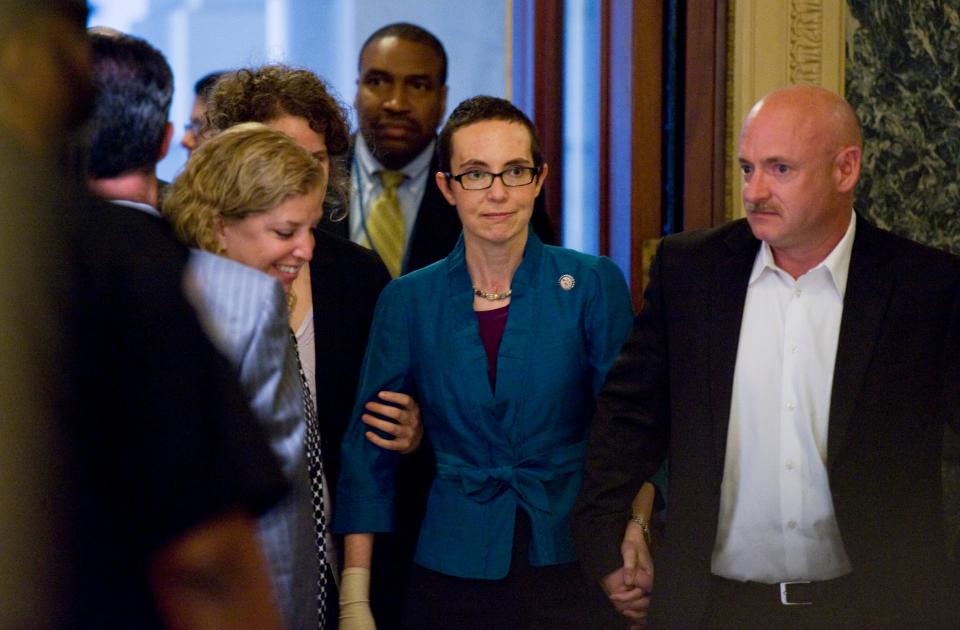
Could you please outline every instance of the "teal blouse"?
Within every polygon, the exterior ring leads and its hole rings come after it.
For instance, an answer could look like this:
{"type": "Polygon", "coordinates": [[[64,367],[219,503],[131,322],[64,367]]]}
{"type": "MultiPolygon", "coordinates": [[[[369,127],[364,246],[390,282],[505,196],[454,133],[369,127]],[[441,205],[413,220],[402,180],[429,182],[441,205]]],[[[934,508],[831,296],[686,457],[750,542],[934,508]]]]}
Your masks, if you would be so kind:
{"type": "Polygon", "coordinates": [[[462,237],[448,258],[389,283],[378,302],[350,427],[344,436],[341,471],[335,505],[336,533],[391,531],[397,454],[379,448],[364,439],[365,425],[359,420],[364,404],[382,390],[405,391],[416,397],[421,407],[424,426],[436,452],[437,468],[415,558],[422,567],[458,577],[500,579],[509,569],[517,507],[530,515],[532,534],[529,561],[536,567],[575,560],[569,517],[580,483],[586,436],[598,392],[631,327],[631,298],[621,271],[608,259],[544,244],[530,231],[522,262],[513,279],[509,315],[497,358],[496,393],[491,392],[484,349],[480,338],[462,237]]]}

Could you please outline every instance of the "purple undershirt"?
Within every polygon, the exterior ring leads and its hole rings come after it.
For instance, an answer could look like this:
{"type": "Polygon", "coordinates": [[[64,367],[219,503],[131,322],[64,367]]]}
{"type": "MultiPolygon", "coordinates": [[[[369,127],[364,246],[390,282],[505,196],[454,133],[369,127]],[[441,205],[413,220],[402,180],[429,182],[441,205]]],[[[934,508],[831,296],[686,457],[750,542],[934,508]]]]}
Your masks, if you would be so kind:
{"type": "Polygon", "coordinates": [[[487,368],[491,391],[495,392],[496,384],[497,357],[507,320],[509,305],[495,309],[486,311],[475,311],[478,320],[480,337],[487,355],[487,368]]]}

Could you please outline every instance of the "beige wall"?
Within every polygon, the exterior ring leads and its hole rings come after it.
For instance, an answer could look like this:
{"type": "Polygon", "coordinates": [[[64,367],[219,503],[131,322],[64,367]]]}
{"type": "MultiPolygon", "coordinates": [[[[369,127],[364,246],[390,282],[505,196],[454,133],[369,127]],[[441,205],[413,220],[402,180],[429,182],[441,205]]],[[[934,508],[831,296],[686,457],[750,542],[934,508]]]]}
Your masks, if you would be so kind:
{"type": "Polygon", "coordinates": [[[740,178],[737,157],[737,140],[742,120],[756,101],[771,90],[794,83],[814,83],[843,94],[846,4],[845,0],[735,0],[731,3],[733,31],[731,35],[732,61],[731,83],[728,87],[729,125],[727,156],[728,181],[732,182],[726,204],[727,217],[741,217],[743,212],[740,196],[740,178]]]}

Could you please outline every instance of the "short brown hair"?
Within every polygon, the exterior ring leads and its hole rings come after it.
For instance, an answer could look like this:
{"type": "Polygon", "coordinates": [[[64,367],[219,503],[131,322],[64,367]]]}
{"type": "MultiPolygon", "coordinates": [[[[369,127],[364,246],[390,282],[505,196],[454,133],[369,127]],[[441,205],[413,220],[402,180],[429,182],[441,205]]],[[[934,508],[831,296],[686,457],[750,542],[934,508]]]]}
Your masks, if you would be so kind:
{"type": "Polygon", "coordinates": [[[254,68],[248,68],[226,73],[214,85],[207,99],[208,109],[204,125],[216,133],[243,122],[267,123],[286,114],[304,118],[312,130],[323,135],[330,158],[330,173],[325,204],[332,215],[345,208],[349,189],[349,175],[345,157],[349,149],[350,139],[346,108],[335,96],[327,83],[311,71],[278,64],[272,64],[254,68]]]}
{"type": "Polygon", "coordinates": [[[450,172],[452,153],[452,139],[454,132],[463,127],[486,120],[499,120],[523,125],[529,131],[532,157],[535,166],[539,167],[543,162],[539,137],[535,126],[528,116],[506,99],[482,95],[469,98],[461,102],[450,115],[438,137],[437,151],[440,171],[450,172]]]}
{"type": "Polygon", "coordinates": [[[162,205],[163,214],[169,218],[179,238],[188,245],[217,253],[222,251],[216,228],[216,219],[238,220],[272,210],[290,197],[309,194],[325,184],[325,171],[311,154],[284,134],[259,123],[246,123],[234,126],[204,143],[193,153],[185,168],[171,185],[162,205]]]}

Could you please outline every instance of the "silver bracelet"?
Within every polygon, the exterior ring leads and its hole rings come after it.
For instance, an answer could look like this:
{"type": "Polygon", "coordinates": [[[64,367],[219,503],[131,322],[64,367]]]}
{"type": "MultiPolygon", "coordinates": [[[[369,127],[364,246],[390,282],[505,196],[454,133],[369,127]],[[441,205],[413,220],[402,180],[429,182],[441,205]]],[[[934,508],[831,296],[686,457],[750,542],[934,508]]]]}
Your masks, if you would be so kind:
{"type": "Polygon", "coordinates": [[[629,522],[639,525],[642,531],[644,541],[649,548],[651,544],[651,532],[648,520],[644,516],[635,514],[629,519],[629,522]]]}

